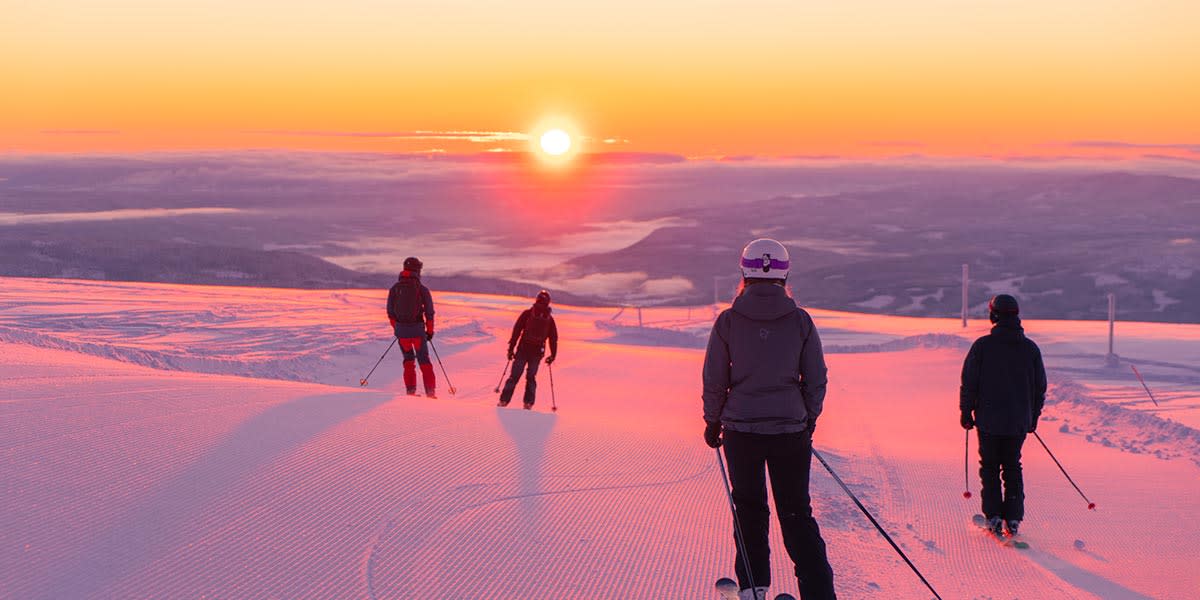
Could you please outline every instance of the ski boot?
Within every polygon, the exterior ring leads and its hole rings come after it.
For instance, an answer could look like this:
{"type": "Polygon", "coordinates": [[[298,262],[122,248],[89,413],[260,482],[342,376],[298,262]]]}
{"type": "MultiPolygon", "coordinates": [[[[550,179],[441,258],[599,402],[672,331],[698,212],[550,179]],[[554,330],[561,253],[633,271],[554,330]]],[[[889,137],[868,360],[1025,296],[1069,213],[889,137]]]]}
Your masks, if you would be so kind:
{"type": "Polygon", "coordinates": [[[1004,522],[1002,518],[998,516],[993,516],[988,519],[987,526],[988,530],[994,535],[998,537],[1003,537],[1004,533],[1004,522]]]}
{"type": "Polygon", "coordinates": [[[533,403],[524,403],[523,406],[524,410],[531,410],[533,406],[533,403]]]}
{"type": "Polygon", "coordinates": [[[411,387],[406,389],[406,394],[409,396],[415,396],[417,395],[417,391],[415,387],[411,387]]]}
{"type": "Polygon", "coordinates": [[[1006,523],[1006,528],[1009,536],[1017,536],[1020,523],[1020,520],[1008,520],[1006,523]]]}
{"type": "Polygon", "coordinates": [[[741,589],[738,594],[738,600],[767,600],[768,587],[763,586],[752,588],[741,589]]]}
{"type": "Polygon", "coordinates": [[[425,396],[430,399],[435,399],[437,398],[436,391],[433,389],[426,389],[425,392],[425,396]]]}

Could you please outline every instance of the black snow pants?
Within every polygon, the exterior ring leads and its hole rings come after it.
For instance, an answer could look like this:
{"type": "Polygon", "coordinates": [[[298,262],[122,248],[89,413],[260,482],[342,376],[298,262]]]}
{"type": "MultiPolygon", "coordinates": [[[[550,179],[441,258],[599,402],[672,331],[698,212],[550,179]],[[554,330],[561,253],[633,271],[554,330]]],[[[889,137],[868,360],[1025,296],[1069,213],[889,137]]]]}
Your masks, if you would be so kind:
{"type": "MultiPolygon", "coordinates": [[[[826,600],[835,598],[832,570],[827,558],[826,547],[812,513],[809,483],[812,452],[811,439],[807,432],[774,435],[746,433],[726,430],[723,436],[738,524],[742,531],[755,586],[769,586],[771,582],[768,539],[770,513],[767,499],[766,474],[768,470],[785,547],[793,562],[802,600],[826,600]]],[[[743,590],[750,585],[740,548],[735,567],[740,586],[743,590]]]]}
{"type": "Polygon", "coordinates": [[[1022,467],[1020,461],[1022,448],[1026,435],[1004,436],[987,434],[980,430],[978,436],[979,444],[982,510],[985,517],[999,516],[1006,520],[1024,520],[1024,501],[1022,467]],[[1001,491],[1001,479],[1003,479],[1003,495],[1001,491]]]}
{"type": "Polygon", "coordinates": [[[520,345],[514,355],[510,375],[504,385],[500,398],[500,402],[506,405],[510,402],[523,371],[525,375],[525,386],[523,400],[524,405],[532,406],[536,399],[537,384],[536,377],[543,357],[543,353],[540,348],[531,349],[520,345]]]}

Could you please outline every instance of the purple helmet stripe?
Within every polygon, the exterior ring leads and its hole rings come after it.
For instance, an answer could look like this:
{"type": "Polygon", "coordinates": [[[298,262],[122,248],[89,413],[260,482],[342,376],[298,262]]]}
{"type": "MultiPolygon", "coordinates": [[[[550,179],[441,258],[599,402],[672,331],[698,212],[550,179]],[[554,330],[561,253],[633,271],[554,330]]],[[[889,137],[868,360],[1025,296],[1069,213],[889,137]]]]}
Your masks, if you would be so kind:
{"type": "Polygon", "coordinates": [[[771,258],[768,264],[764,265],[764,258],[758,258],[752,259],[746,258],[742,258],[741,263],[742,267],[751,269],[762,270],[767,273],[770,269],[783,270],[787,270],[790,265],[790,261],[783,261],[771,258]]]}

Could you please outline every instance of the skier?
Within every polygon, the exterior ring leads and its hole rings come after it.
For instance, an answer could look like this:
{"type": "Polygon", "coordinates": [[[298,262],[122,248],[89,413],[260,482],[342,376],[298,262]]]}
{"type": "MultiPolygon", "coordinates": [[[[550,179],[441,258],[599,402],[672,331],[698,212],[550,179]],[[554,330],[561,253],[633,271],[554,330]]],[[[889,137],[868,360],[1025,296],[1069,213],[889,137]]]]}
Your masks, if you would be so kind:
{"type": "Polygon", "coordinates": [[[746,557],[739,546],[735,566],[742,600],[764,598],[771,581],[768,540],[769,517],[764,464],[769,471],[778,518],[803,600],[824,600],[836,597],[825,545],[812,512],[809,485],[813,431],[822,412],[828,377],[820,339],[811,316],[791,299],[785,286],[789,270],[789,255],[785,247],[773,239],[756,239],[747,245],[741,255],[742,286],[731,307],[718,316],[710,334],[703,370],[704,439],[711,448],[725,447],[737,523],[742,534],[746,557]]]}
{"type": "Polygon", "coordinates": [[[526,378],[523,402],[524,410],[532,409],[535,399],[537,386],[536,375],[548,342],[550,353],[545,361],[548,366],[555,361],[557,353],[558,335],[555,322],[551,314],[550,295],[545,289],[537,294],[535,302],[531,308],[522,312],[514,325],[508,346],[507,359],[512,362],[511,374],[506,381],[498,403],[500,408],[508,405],[512,397],[523,370],[526,378]]]}
{"type": "Polygon", "coordinates": [[[997,535],[1003,535],[1006,528],[1010,535],[1015,535],[1024,517],[1024,497],[1021,459],[1021,449],[1027,434],[1034,432],[1044,404],[1047,382],[1043,361],[1038,346],[1024,335],[1017,301],[1012,295],[1000,294],[989,301],[989,318],[994,325],[990,334],[976,340],[965,358],[961,378],[960,398],[961,426],[967,430],[977,427],[980,465],[982,511],[990,530],[997,535]],[[1003,479],[1003,499],[1001,489],[1001,475],[1003,479]]]}
{"type": "Polygon", "coordinates": [[[416,256],[404,259],[403,270],[398,276],[398,280],[390,289],[387,302],[387,314],[403,355],[403,376],[408,396],[416,395],[417,385],[414,361],[419,363],[425,390],[425,396],[436,399],[436,378],[429,356],[428,343],[434,337],[434,306],[429,289],[419,281],[423,263],[416,256]]]}

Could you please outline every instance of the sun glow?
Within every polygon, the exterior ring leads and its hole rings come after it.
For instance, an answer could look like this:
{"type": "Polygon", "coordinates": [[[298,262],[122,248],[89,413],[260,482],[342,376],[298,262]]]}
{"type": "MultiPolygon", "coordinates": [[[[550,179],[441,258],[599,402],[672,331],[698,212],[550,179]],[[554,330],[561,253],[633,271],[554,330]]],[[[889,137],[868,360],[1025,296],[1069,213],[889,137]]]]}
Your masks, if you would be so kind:
{"type": "Polygon", "coordinates": [[[561,156],[570,150],[572,144],[570,136],[564,130],[555,128],[544,132],[540,137],[540,147],[546,153],[553,156],[561,156]]]}

